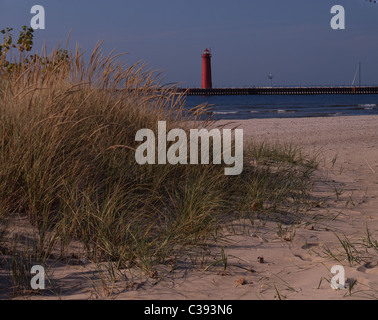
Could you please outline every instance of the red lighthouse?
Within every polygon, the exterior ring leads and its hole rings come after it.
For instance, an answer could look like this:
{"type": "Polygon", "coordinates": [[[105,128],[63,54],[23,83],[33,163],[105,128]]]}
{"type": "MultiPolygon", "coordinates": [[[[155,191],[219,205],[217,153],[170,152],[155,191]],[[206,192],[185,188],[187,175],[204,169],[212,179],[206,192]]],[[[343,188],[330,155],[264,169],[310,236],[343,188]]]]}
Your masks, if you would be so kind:
{"type": "Polygon", "coordinates": [[[212,82],[211,63],[211,56],[212,58],[211,51],[207,49],[203,52],[202,57],[202,88],[205,89],[212,89],[212,82]]]}

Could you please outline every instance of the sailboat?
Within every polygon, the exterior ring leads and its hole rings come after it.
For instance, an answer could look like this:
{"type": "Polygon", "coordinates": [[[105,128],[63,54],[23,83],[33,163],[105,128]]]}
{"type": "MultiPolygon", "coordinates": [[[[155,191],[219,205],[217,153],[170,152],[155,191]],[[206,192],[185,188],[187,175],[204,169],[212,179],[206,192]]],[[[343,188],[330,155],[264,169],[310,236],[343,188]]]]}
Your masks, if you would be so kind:
{"type": "Polygon", "coordinates": [[[361,62],[359,62],[357,68],[355,75],[353,79],[352,84],[351,86],[354,87],[354,86],[355,81],[358,73],[359,76],[359,87],[361,87],[361,62]]]}

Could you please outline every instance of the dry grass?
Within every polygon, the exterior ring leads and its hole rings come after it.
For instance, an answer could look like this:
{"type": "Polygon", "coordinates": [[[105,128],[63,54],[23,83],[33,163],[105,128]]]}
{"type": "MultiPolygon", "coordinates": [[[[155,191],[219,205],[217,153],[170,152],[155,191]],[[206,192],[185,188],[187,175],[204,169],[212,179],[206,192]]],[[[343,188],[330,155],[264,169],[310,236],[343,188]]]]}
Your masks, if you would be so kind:
{"type": "MultiPolygon", "coordinates": [[[[203,115],[203,105],[189,112],[184,109],[184,96],[176,96],[171,89],[160,84],[160,75],[149,70],[141,63],[130,66],[122,65],[117,55],[103,56],[99,44],[94,50],[88,62],[84,61],[82,52],[78,49],[65,60],[60,60],[58,49],[48,56],[51,61],[56,61],[53,68],[47,68],[38,61],[24,66],[11,75],[2,75],[0,82],[0,238],[2,264],[12,270],[19,261],[19,247],[9,245],[9,222],[16,217],[26,217],[36,232],[32,252],[27,256],[28,264],[45,264],[52,258],[62,258],[71,256],[71,243],[80,243],[85,257],[96,263],[105,261],[114,263],[117,269],[138,267],[149,273],[155,265],[165,263],[174,257],[185,254],[189,247],[203,246],[208,240],[219,237],[220,226],[231,219],[261,212],[300,210],[308,201],[311,173],[316,167],[315,162],[308,163],[296,149],[254,147],[245,153],[245,170],[240,177],[225,177],[222,165],[197,165],[175,166],[171,165],[139,166],[135,160],[135,133],[142,128],[157,129],[158,120],[167,120],[167,129],[183,127],[188,119],[195,124],[203,115]],[[265,162],[252,164],[253,159],[265,162]]],[[[21,287],[27,286],[23,274],[21,287]]]]}

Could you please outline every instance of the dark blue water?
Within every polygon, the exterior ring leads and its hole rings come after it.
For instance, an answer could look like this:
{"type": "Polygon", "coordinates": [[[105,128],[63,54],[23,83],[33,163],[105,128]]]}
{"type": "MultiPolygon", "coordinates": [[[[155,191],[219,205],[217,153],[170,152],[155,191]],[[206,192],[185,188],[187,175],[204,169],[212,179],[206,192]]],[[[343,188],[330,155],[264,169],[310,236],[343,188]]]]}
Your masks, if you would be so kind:
{"type": "Polygon", "coordinates": [[[238,96],[188,96],[186,99],[186,106],[190,108],[201,104],[208,103],[207,113],[213,116],[213,119],[242,119],[265,118],[323,117],[365,115],[378,115],[378,95],[289,95],[285,96],[277,95],[242,95],[238,96]]]}

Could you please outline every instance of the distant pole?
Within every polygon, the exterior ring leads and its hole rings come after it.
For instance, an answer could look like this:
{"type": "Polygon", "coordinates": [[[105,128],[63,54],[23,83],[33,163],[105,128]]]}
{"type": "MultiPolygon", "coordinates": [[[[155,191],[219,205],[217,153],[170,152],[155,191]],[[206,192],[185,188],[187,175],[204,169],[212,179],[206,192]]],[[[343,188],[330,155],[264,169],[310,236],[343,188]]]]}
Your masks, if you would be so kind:
{"type": "Polygon", "coordinates": [[[269,78],[271,83],[271,87],[273,87],[273,74],[269,74],[268,78],[269,78]]]}

